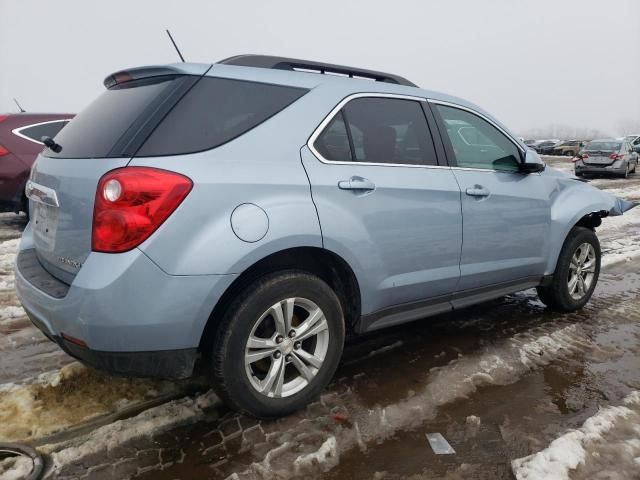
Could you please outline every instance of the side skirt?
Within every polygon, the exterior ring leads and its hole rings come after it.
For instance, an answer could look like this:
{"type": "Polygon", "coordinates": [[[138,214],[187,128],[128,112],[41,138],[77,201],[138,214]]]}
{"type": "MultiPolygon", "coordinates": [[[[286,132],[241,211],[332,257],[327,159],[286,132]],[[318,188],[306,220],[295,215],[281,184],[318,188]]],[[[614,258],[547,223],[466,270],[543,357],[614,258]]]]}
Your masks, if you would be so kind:
{"type": "Polygon", "coordinates": [[[542,285],[545,281],[544,277],[534,276],[536,277],[528,277],[514,281],[491,285],[484,287],[457,292],[451,295],[432,298],[427,300],[391,306],[362,316],[356,327],[357,333],[364,333],[455,310],[491,300],[513,293],[542,285]]]}

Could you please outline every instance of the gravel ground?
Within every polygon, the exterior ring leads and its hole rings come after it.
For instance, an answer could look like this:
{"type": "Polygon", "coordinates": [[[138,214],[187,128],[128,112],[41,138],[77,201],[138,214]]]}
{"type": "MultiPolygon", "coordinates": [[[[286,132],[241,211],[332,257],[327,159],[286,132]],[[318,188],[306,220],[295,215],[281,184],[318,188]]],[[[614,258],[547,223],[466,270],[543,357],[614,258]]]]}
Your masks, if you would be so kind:
{"type": "MultiPolygon", "coordinates": [[[[47,478],[252,479],[317,478],[354,479],[453,479],[640,478],[640,321],[640,207],[619,218],[606,219],[599,231],[604,254],[603,272],[592,301],[580,312],[563,316],[546,311],[531,290],[461,311],[387,330],[348,342],[336,379],[319,401],[298,414],[273,422],[260,422],[227,410],[205,386],[202,378],[179,383],[116,379],[87,369],[70,359],[31,325],[15,298],[12,265],[24,219],[11,213],[0,216],[0,441],[22,441],[35,446],[47,455],[47,478]],[[426,438],[427,433],[442,433],[456,453],[436,456],[426,438]]],[[[594,179],[592,184],[626,198],[640,200],[640,174],[627,179],[594,179]]],[[[568,171],[572,168],[569,158],[548,157],[549,165],[568,171]]],[[[13,474],[0,470],[0,480],[13,474]]]]}

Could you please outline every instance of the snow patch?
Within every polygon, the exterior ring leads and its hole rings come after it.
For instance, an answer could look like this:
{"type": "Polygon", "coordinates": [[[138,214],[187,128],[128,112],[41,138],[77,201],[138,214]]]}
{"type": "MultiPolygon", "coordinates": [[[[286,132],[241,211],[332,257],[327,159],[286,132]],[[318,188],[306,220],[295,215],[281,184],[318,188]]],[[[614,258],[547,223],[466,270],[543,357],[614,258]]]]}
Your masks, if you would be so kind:
{"type": "Polygon", "coordinates": [[[153,391],[164,395],[179,388],[176,383],[111,377],[83,366],[76,362],[54,372],[41,375],[35,384],[1,389],[0,394],[0,438],[4,441],[19,441],[30,440],[48,435],[89,420],[98,416],[119,411],[136,402],[149,399],[148,393],[153,391]]]}
{"type": "Polygon", "coordinates": [[[0,480],[22,480],[29,477],[33,469],[33,462],[30,458],[23,456],[17,456],[15,457],[10,457],[0,461],[0,480]]]}
{"type": "Polygon", "coordinates": [[[540,480],[551,479],[560,480],[569,479],[571,471],[584,464],[587,458],[587,451],[590,444],[602,439],[603,435],[615,428],[620,421],[637,414],[628,406],[640,406],[640,392],[635,391],[624,399],[625,406],[612,406],[598,410],[597,414],[586,420],[580,429],[570,431],[555,440],[545,449],[537,453],[512,461],[512,470],[518,480],[540,480]]]}
{"type": "MultiPolygon", "coordinates": [[[[80,463],[86,457],[100,453],[105,453],[131,441],[162,432],[196,420],[203,415],[203,410],[214,405],[218,400],[213,391],[194,397],[187,397],[169,402],[149,409],[134,417],[124,420],[120,420],[92,431],[87,437],[83,438],[81,444],[69,446],[51,454],[54,471],[64,465],[80,463]]],[[[42,447],[42,451],[51,451],[57,447],[53,445],[42,447]]]]}
{"type": "Polygon", "coordinates": [[[295,459],[294,464],[294,470],[297,476],[313,472],[316,468],[325,473],[336,466],[339,461],[339,454],[337,448],[337,442],[335,436],[331,436],[326,440],[316,452],[302,455],[295,459]]]}

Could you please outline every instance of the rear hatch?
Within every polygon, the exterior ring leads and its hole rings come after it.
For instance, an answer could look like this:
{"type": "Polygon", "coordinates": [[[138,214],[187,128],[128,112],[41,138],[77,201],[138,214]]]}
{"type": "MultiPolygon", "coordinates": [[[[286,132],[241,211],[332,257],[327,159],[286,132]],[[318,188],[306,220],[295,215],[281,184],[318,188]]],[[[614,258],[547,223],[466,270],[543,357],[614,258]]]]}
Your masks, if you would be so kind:
{"type": "Polygon", "coordinates": [[[35,247],[40,262],[52,275],[70,284],[92,249],[92,224],[96,188],[101,177],[110,170],[126,166],[131,158],[166,114],[204,74],[209,66],[201,65],[191,75],[169,67],[136,69],[115,74],[105,80],[106,91],[72,120],[54,139],[59,148],[45,150],[36,160],[27,189],[29,195],[35,247]]]}

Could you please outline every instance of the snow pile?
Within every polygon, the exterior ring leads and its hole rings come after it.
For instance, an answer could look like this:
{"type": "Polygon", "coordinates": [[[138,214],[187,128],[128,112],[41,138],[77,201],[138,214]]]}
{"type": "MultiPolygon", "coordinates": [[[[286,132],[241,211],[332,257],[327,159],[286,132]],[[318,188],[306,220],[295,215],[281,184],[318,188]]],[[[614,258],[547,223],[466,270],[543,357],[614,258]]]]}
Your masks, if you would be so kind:
{"type": "MultiPolygon", "coordinates": [[[[513,472],[518,480],[571,479],[570,474],[580,466],[587,464],[594,458],[599,458],[598,447],[603,442],[605,434],[623,424],[636,424],[635,438],[620,441],[615,450],[619,451],[618,461],[624,457],[626,452],[627,461],[635,462],[635,455],[640,455],[640,440],[637,438],[640,418],[640,392],[635,391],[624,399],[624,406],[612,406],[599,410],[597,414],[587,420],[580,429],[570,431],[555,440],[544,450],[526,457],[512,461],[513,472]]],[[[613,470],[619,472],[622,467],[617,461],[613,466],[613,470]]],[[[588,475],[582,478],[590,478],[588,475]]]]}
{"type": "Polygon", "coordinates": [[[85,367],[77,363],[72,363],[55,372],[42,375],[34,384],[0,390],[0,441],[23,441],[45,436],[104,414],[113,413],[133,404],[176,390],[178,384],[146,380],[117,378],[106,375],[85,367]]]}

